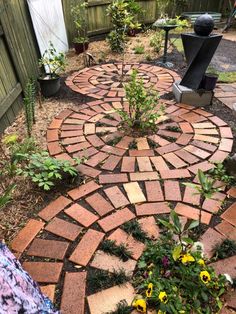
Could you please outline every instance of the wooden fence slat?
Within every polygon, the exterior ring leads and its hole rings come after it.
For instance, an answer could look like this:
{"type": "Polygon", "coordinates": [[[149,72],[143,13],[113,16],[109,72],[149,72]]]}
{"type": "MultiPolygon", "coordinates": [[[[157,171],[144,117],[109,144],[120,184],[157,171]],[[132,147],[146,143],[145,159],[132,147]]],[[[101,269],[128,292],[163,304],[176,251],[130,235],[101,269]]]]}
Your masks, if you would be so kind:
{"type": "Polygon", "coordinates": [[[15,87],[9,92],[7,96],[0,104],[0,116],[1,118],[11,106],[21,93],[22,92],[22,88],[20,84],[18,82],[15,87]]]}

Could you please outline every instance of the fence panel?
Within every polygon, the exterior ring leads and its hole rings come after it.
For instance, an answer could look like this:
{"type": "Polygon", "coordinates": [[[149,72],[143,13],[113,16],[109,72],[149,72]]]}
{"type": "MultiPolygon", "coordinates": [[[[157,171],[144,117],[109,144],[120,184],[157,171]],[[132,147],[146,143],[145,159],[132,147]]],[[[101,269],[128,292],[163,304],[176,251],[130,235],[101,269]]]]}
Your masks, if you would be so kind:
{"type": "Polygon", "coordinates": [[[13,122],[22,106],[22,90],[30,77],[36,77],[38,74],[38,56],[37,44],[32,27],[27,5],[27,1],[23,0],[0,0],[0,86],[0,133],[13,122]]]}

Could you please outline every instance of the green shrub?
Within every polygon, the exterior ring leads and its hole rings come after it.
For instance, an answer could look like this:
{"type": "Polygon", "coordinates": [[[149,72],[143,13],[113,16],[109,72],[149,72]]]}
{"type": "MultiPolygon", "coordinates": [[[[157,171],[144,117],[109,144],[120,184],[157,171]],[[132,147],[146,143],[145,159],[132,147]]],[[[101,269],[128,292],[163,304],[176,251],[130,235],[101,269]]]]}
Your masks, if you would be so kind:
{"type": "Polygon", "coordinates": [[[143,45],[139,46],[134,47],[134,53],[137,54],[144,54],[145,49],[143,45]]]}
{"type": "Polygon", "coordinates": [[[74,22],[76,28],[77,34],[73,41],[75,43],[84,43],[88,41],[89,40],[87,36],[87,23],[88,19],[87,14],[87,3],[83,1],[76,5],[71,7],[71,12],[74,22]]]}
{"type": "Polygon", "coordinates": [[[116,30],[114,30],[110,32],[107,38],[108,44],[109,42],[110,47],[113,52],[122,53],[125,49],[125,44],[126,36],[124,32],[116,30]]]}
{"type": "Polygon", "coordinates": [[[138,74],[137,71],[133,71],[131,75],[131,81],[125,85],[126,97],[129,104],[129,112],[122,110],[117,110],[121,117],[123,124],[124,124],[131,128],[139,129],[143,131],[150,129],[155,129],[158,117],[160,117],[164,110],[164,107],[161,107],[161,111],[156,109],[159,97],[158,97],[157,93],[150,89],[147,89],[144,85],[143,80],[138,78],[138,74]]]}
{"type": "Polygon", "coordinates": [[[163,31],[158,31],[151,37],[150,42],[150,46],[153,47],[155,52],[158,53],[160,52],[162,46],[163,40],[163,31]]]}
{"type": "MultiPolygon", "coordinates": [[[[31,155],[29,154],[21,155],[24,160],[21,166],[17,171],[17,174],[27,177],[31,178],[32,182],[37,183],[38,187],[42,188],[47,191],[51,189],[54,185],[63,179],[67,175],[74,177],[78,175],[78,173],[75,167],[73,167],[69,161],[60,160],[53,158],[49,156],[48,152],[44,151],[39,153],[35,153],[31,155]]],[[[77,160],[78,165],[80,162],[80,160],[77,160]]]]}

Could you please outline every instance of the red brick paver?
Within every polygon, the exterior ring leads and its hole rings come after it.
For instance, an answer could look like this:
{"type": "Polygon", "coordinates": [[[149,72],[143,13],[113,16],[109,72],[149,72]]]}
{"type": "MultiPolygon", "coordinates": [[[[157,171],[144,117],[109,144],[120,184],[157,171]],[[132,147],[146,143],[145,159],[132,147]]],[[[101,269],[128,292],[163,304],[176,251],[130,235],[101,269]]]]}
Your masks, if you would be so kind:
{"type": "Polygon", "coordinates": [[[83,207],[81,205],[77,204],[74,204],[67,209],[65,211],[66,214],[81,224],[85,227],[88,227],[94,223],[95,221],[99,219],[99,217],[83,207]]]}
{"type": "Polygon", "coordinates": [[[54,234],[69,240],[72,241],[74,241],[81,232],[83,228],[72,223],[70,223],[62,219],[55,217],[45,228],[45,230],[50,232],[54,234]]]}
{"type": "Polygon", "coordinates": [[[63,289],[61,305],[60,309],[61,309],[62,313],[69,314],[84,314],[85,299],[85,295],[86,283],[87,272],[66,272],[65,277],[63,289]]]}
{"type": "Polygon", "coordinates": [[[63,263],[45,262],[24,262],[23,264],[23,268],[30,274],[35,281],[42,283],[57,283],[59,280],[62,269],[63,263]]]}
{"type": "Polygon", "coordinates": [[[48,221],[58,214],[61,211],[71,203],[71,200],[63,196],[61,196],[52,202],[41,211],[40,211],[38,215],[43,219],[47,221],[48,221]]]}
{"type": "Polygon", "coordinates": [[[97,248],[102,240],[105,234],[92,229],[89,229],[80,241],[70,257],[69,260],[77,264],[84,266],[86,266],[92,257],[97,248]]]}
{"type": "Polygon", "coordinates": [[[69,244],[70,243],[62,241],[48,240],[36,238],[32,243],[28,251],[27,252],[28,255],[32,256],[36,256],[48,258],[63,260],[64,257],[68,248],[69,244]]]}
{"type": "Polygon", "coordinates": [[[119,210],[116,212],[98,221],[98,223],[105,232],[107,232],[117,227],[134,218],[135,218],[135,216],[126,206],[126,208],[119,210]]]}
{"type": "Polygon", "coordinates": [[[37,220],[31,219],[26,225],[17,235],[11,243],[11,248],[15,251],[19,252],[23,252],[42,228],[43,228],[44,224],[43,222],[37,220]]]}

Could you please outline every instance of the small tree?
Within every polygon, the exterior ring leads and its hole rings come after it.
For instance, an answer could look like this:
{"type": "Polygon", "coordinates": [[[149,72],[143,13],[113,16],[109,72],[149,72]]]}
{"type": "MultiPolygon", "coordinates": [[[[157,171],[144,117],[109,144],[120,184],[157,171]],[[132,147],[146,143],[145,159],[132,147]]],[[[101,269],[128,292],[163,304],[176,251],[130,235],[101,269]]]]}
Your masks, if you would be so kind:
{"type": "Polygon", "coordinates": [[[131,75],[131,81],[125,85],[126,97],[129,104],[129,110],[128,112],[123,109],[118,111],[122,119],[124,124],[128,125],[130,128],[137,129],[144,131],[146,129],[155,129],[157,119],[160,117],[164,110],[164,108],[162,105],[159,110],[157,108],[159,97],[157,93],[151,89],[147,89],[144,85],[143,80],[137,77],[139,72],[134,71],[131,75]]]}
{"type": "Polygon", "coordinates": [[[129,10],[128,11],[129,4],[124,0],[114,0],[109,6],[107,10],[108,15],[111,19],[111,22],[113,26],[113,30],[109,34],[107,39],[109,44],[112,51],[120,53],[124,52],[125,48],[126,34],[126,32],[132,20],[132,16],[129,10]]]}
{"type": "Polygon", "coordinates": [[[82,43],[83,45],[83,51],[85,51],[85,43],[89,40],[87,36],[87,3],[83,1],[83,2],[71,7],[71,14],[72,14],[76,29],[77,33],[77,35],[74,39],[74,43],[82,43]]]}

